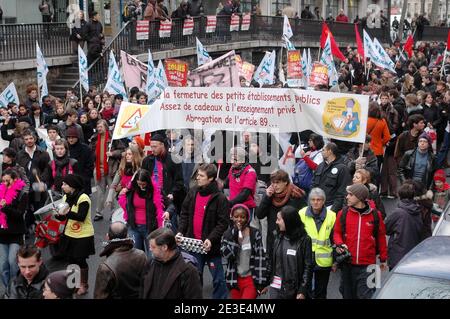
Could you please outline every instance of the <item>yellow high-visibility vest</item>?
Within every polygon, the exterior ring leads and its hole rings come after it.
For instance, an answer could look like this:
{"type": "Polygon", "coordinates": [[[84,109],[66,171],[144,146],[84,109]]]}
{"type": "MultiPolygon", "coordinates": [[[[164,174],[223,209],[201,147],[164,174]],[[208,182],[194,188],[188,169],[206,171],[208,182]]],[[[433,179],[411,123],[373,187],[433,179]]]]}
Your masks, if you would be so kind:
{"type": "Polygon", "coordinates": [[[323,267],[331,267],[333,263],[333,259],[332,255],[333,249],[330,240],[330,235],[335,223],[336,219],[336,214],[332,211],[327,208],[326,217],[318,233],[318,231],[313,217],[306,216],[307,206],[299,211],[300,217],[305,226],[305,230],[312,240],[312,250],[315,255],[315,260],[318,266],[323,267]]]}
{"type": "MultiPolygon", "coordinates": [[[[89,196],[83,193],[78,199],[77,203],[71,207],[71,212],[76,213],[78,212],[78,206],[83,202],[89,202],[89,210],[85,220],[81,222],[70,219],[68,219],[65,230],[65,235],[69,237],[76,238],[82,238],[89,237],[94,235],[94,228],[92,224],[91,217],[91,202],[89,196]]],[[[63,198],[64,203],[66,200],[66,194],[63,198]]]]}

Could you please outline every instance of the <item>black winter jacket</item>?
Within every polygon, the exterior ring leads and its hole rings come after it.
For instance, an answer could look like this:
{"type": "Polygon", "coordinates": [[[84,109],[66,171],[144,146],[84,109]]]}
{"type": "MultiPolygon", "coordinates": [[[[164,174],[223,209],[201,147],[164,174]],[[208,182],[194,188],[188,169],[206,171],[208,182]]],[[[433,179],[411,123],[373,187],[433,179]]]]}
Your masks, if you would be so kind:
{"type": "Polygon", "coordinates": [[[19,275],[11,281],[5,295],[5,299],[43,299],[43,294],[42,296],[45,280],[50,272],[47,269],[44,264],[42,264],[38,273],[34,278],[31,284],[29,285],[26,279],[19,273],[19,275]]]}
{"type": "Polygon", "coordinates": [[[326,201],[325,205],[328,206],[332,205],[331,210],[337,212],[341,210],[343,206],[346,194],[346,187],[351,184],[351,176],[348,168],[344,161],[344,157],[335,158],[337,159],[328,165],[325,160],[319,165],[314,173],[312,184],[312,188],[319,187],[326,193],[326,201]]]}
{"type": "MultiPolygon", "coordinates": [[[[275,233],[277,228],[276,224],[277,214],[283,207],[277,207],[272,204],[272,199],[265,194],[260,204],[256,210],[256,216],[260,219],[267,217],[267,242],[266,249],[269,255],[272,256],[275,238],[275,233]]],[[[291,206],[299,210],[307,205],[303,198],[290,198],[284,206],[291,206]]]]}
{"type": "MultiPolygon", "coordinates": [[[[406,179],[412,179],[414,175],[415,157],[416,159],[417,148],[406,151],[399,164],[398,169],[398,176],[402,184],[406,179]]],[[[428,152],[428,159],[427,164],[426,173],[422,181],[428,190],[433,182],[433,176],[436,169],[436,163],[435,156],[430,152],[428,152]]]]}
{"type": "Polygon", "coordinates": [[[419,204],[412,200],[403,199],[398,203],[398,207],[385,219],[386,231],[386,235],[390,236],[388,244],[388,264],[391,269],[413,248],[423,240],[422,236],[423,222],[421,216],[421,208],[419,204]]]}
{"type": "Polygon", "coordinates": [[[212,245],[211,249],[208,253],[209,256],[221,256],[220,249],[222,236],[227,229],[229,224],[229,213],[230,209],[229,202],[224,194],[218,190],[217,182],[213,182],[205,188],[194,187],[188,194],[185,199],[182,206],[178,228],[178,231],[186,237],[194,238],[194,228],[193,224],[196,200],[196,197],[199,192],[204,196],[210,194],[211,196],[206,206],[205,211],[201,240],[209,239],[212,245]]]}
{"type": "Polygon", "coordinates": [[[282,285],[277,297],[279,299],[295,299],[297,294],[302,293],[306,298],[311,287],[312,273],[313,269],[312,248],[311,238],[306,233],[298,240],[291,242],[288,238],[281,234],[278,234],[275,240],[273,254],[271,262],[271,274],[270,281],[271,283],[274,275],[280,275],[282,278],[282,285]],[[277,260],[278,256],[282,256],[284,266],[282,274],[276,274],[276,265],[279,260],[277,260]]]}
{"type": "Polygon", "coordinates": [[[196,268],[191,263],[187,263],[179,251],[174,255],[171,259],[164,263],[154,259],[151,260],[149,264],[145,275],[142,281],[141,292],[141,299],[147,299],[155,298],[160,299],[202,299],[202,289],[199,274],[196,268]]]}

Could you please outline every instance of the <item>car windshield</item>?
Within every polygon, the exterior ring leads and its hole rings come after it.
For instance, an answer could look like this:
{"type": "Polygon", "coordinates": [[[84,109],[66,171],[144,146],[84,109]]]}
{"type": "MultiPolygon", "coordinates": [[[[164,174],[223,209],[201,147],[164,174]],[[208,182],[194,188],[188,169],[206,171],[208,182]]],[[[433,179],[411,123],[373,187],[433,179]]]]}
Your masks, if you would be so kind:
{"type": "Polygon", "coordinates": [[[378,299],[450,299],[450,280],[423,277],[400,274],[393,274],[386,284],[384,286],[378,295],[378,299]]]}

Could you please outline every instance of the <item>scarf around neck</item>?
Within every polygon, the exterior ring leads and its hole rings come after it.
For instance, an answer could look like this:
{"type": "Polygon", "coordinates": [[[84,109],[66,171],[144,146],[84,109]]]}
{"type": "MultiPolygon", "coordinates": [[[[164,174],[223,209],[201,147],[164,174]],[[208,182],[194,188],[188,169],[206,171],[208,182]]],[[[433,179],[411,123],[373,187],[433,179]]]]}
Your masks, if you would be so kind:
{"type": "Polygon", "coordinates": [[[100,158],[101,150],[103,150],[103,172],[105,177],[107,175],[109,171],[107,157],[106,152],[107,154],[107,146],[109,138],[109,134],[108,130],[106,130],[104,138],[105,139],[102,139],[100,133],[97,137],[96,148],[96,179],[97,181],[101,180],[101,176],[102,176],[100,169],[100,158]]]}
{"type": "Polygon", "coordinates": [[[291,183],[290,182],[282,193],[274,193],[272,197],[272,204],[276,207],[282,207],[288,202],[290,198],[299,198],[303,197],[305,194],[303,190],[291,183]]]}

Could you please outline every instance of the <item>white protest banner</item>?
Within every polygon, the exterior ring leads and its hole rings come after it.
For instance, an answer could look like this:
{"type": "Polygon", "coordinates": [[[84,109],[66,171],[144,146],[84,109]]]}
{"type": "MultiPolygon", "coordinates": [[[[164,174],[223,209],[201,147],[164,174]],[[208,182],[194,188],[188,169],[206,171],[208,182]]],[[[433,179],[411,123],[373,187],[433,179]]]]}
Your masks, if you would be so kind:
{"type": "Polygon", "coordinates": [[[235,86],[240,87],[239,74],[239,70],[236,62],[235,51],[231,51],[218,58],[205,64],[190,72],[188,79],[189,86],[198,87],[233,87],[235,86]]]}
{"type": "Polygon", "coordinates": [[[147,105],[134,104],[130,103],[122,102],[117,118],[116,123],[114,130],[112,139],[120,139],[129,136],[144,134],[145,132],[141,130],[141,128],[138,123],[142,118],[149,110],[149,106],[147,105]],[[126,135],[130,133],[132,135],[126,135]]]}
{"type": "Polygon", "coordinates": [[[396,73],[395,69],[395,65],[394,63],[386,52],[382,46],[376,38],[374,38],[373,43],[374,47],[377,52],[383,67],[394,73],[396,73]]]}
{"type": "Polygon", "coordinates": [[[159,88],[156,85],[155,69],[151,52],[152,51],[148,50],[148,54],[147,75],[146,90],[147,98],[147,102],[148,104],[152,104],[157,97],[158,97],[161,92],[159,88]]]}
{"type": "Polygon", "coordinates": [[[48,95],[47,78],[46,78],[49,71],[48,66],[45,60],[41,50],[39,46],[38,41],[36,41],[37,59],[36,58],[37,68],[37,77],[38,87],[40,91],[40,97],[46,96],[48,95]]]}
{"type": "MultiPolygon", "coordinates": [[[[262,132],[278,131],[279,133],[304,131],[309,129],[322,136],[341,140],[361,143],[365,142],[368,113],[369,97],[362,95],[293,89],[247,88],[236,87],[232,88],[224,87],[214,89],[202,87],[168,87],[161,96],[151,107],[138,123],[141,131],[146,132],[169,129],[204,129],[217,128],[230,131],[241,131],[252,130],[262,132]]],[[[124,132],[123,136],[130,136],[135,134],[124,132]]],[[[122,104],[127,108],[128,103],[122,104]]]]}
{"type": "Polygon", "coordinates": [[[306,49],[304,49],[301,61],[302,68],[302,72],[304,76],[303,79],[303,86],[308,87],[309,85],[309,78],[310,74],[309,72],[310,70],[308,66],[308,59],[306,49]]]}
{"type": "Polygon", "coordinates": [[[149,39],[150,23],[148,20],[139,20],[137,21],[136,22],[136,40],[147,40],[149,39]]]}
{"type": "Polygon", "coordinates": [[[78,47],[79,66],[79,70],[80,84],[85,90],[87,93],[89,90],[88,69],[88,65],[86,56],[83,50],[79,45],[78,47]]]}
{"type": "Polygon", "coordinates": [[[11,82],[0,95],[0,107],[7,107],[8,103],[14,103],[17,105],[21,104],[20,103],[16,88],[14,82],[11,82]]]}
{"type": "Polygon", "coordinates": [[[251,15],[250,13],[246,13],[245,15],[244,13],[242,20],[241,31],[248,31],[250,28],[251,19],[251,15]]]}
{"type": "Polygon", "coordinates": [[[121,51],[121,62],[125,83],[128,88],[137,87],[141,90],[145,92],[146,88],[147,69],[147,65],[130,55],[123,51],[121,51]]]}
{"type": "Polygon", "coordinates": [[[163,38],[170,37],[171,33],[172,24],[172,20],[161,20],[160,23],[159,37],[163,38]]]}
{"type": "Polygon", "coordinates": [[[202,44],[199,40],[200,39],[196,38],[196,46],[197,56],[198,66],[200,66],[212,60],[209,54],[202,44]]]}
{"type": "Polygon", "coordinates": [[[235,31],[239,31],[240,19],[239,15],[233,14],[232,13],[230,24],[230,32],[235,31]]]}
{"type": "Polygon", "coordinates": [[[206,33],[214,33],[216,29],[217,21],[217,17],[215,16],[207,16],[207,20],[206,33]]]}
{"type": "Polygon", "coordinates": [[[289,21],[288,17],[285,15],[284,15],[283,32],[283,37],[287,38],[288,40],[293,36],[293,32],[290,24],[289,21]]]}
{"type": "Polygon", "coordinates": [[[155,73],[156,82],[156,86],[161,90],[161,92],[165,90],[168,86],[168,82],[167,77],[165,72],[165,68],[163,62],[162,64],[162,60],[160,60],[158,64],[158,66],[155,73]]]}
{"type": "Polygon", "coordinates": [[[274,78],[275,66],[276,54],[274,49],[270,54],[270,52],[266,52],[264,57],[254,74],[254,80],[258,82],[260,86],[265,85],[270,85],[274,83],[274,78]]]}
{"type": "Polygon", "coordinates": [[[187,18],[184,20],[183,29],[183,36],[190,35],[194,34],[193,33],[194,27],[194,20],[191,18],[187,18]]]}
{"type": "Polygon", "coordinates": [[[332,54],[331,47],[330,35],[328,33],[327,39],[325,43],[320,61],[322,64],[326,65],[328,69],[328,73],[329,85],[332,86],[338,84],[338,76],[335,67],[332,54]]]}
{"type": "Polygon", "coordinates": [[[123,97],[124,101],[128,101],[126,90],[125,90],[122,78],[113,53],[111,49],[110,53],[109,62],[109,66],[108,79],[105,87],[104,90],[105,91],[111,94],[121,94],[123,97]]]}

